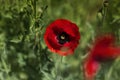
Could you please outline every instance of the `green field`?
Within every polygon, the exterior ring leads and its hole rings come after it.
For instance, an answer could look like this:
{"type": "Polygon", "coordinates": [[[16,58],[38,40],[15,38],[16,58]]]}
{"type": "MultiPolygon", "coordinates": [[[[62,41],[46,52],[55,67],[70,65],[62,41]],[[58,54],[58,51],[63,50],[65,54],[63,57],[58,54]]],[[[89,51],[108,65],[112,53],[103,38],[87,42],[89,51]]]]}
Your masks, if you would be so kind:
{"type": "MultiPolygon", "coordinates": [[[[120,46],[120,1],[118,0],[0,0],[0,80],[80,80],[84,80],[84,75],[83,64],[88,52],[90,47],[94,41],[96,36],[98,36],[101,34],[111,33],[114,34],[117,39],[115,43],[119,46],[120,46]],[[62,62],[60,61],[62,57],[57,54],[53,53],[48,49],[43,37],[47,26],[53,21],[60,18],[61,20],[61,18],[69,20],[79,26],[79,29],[81,37],[80,42],[78,46],[73,55],[65,56],[62,58],[62,62]],[[63,79],[54,79],[57,77],[56,76],[63,79]],[[109,2],[104,2],[104,1],[108,1],[109,2]]],[[[101,68],[96,75],[95,80],[120,80],[120,58],[116,58],[118,59],[109,62],[101,63],[101,68]]]]}

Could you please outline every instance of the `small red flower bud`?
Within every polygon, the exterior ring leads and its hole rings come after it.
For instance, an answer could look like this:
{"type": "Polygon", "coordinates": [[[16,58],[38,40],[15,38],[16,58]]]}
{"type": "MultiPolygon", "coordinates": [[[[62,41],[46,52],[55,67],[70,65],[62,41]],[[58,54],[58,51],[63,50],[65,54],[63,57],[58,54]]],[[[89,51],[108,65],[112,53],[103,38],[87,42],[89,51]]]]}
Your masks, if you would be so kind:
{"type": "Polygon", "coordinates": [[[78,46],[80,37],[79,29],[76,24],[64,19],[58,19],[54,21],[49,25],[48,26],[45,32],[44,37],[45,42],[50,50],[53,52],[58,53],[60,55],[65,56],[71,54],[73,54],[74,51],[77,46],[78,46]]]}

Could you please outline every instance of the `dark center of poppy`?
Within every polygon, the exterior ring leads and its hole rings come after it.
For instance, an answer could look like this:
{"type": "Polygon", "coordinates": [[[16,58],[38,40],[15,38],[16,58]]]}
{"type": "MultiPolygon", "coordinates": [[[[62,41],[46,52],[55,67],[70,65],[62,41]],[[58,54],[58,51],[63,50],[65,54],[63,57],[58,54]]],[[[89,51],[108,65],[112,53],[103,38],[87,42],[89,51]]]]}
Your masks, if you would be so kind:
{"type": "Polygon", "coordinates": [[[63,32],[61,34],[57,35],[58,42],[61,44],[64,44],[69,41],[69,35],[67,33],[63,32]]]}

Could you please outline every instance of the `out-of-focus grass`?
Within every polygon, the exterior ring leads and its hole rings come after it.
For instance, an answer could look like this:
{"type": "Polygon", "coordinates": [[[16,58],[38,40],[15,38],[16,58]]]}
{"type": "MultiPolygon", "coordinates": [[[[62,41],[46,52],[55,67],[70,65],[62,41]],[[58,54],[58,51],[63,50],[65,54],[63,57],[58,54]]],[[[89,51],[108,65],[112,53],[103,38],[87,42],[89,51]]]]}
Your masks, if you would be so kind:
{"type": "MultiPolygon", "coordinates": [[[[117,44],[120,44],[120,1],[118,0],[109,0],[109,3],[107,7],[103,7],[103,4],[104,5],[102,0],[91,0],[93,1],[85,0],[32,0],[0,0],[0,6],[1,4],[0,11],[0,57],[0,80],[53,80],[56,75],[56,66],[61,66],[62,77],[66,80],[83,80],[83,71],[82,67],[85,56],[88,52],[88,47],[91,46],[95,36],[108,32],[115,34],[118,40],[117,44]],[[52,53],[47,49],[43,39],[44,32],[48,24],[58,18],[63,18],[68,19],[75,23],[79,26],[79,28],[81,35],[80,43],[74,54],[69,56],[63,57],[63,60],[61,65],[58,64],[60,56],[52,53]],[[102,16],[102,12],[103,14],[105,9],[106,13],[102,16]]],[[[97,75],[96,80],[119,80],[120,70],[120,58],[115,61],[110,63],[103,63],[102,68],[97,75]]]]}

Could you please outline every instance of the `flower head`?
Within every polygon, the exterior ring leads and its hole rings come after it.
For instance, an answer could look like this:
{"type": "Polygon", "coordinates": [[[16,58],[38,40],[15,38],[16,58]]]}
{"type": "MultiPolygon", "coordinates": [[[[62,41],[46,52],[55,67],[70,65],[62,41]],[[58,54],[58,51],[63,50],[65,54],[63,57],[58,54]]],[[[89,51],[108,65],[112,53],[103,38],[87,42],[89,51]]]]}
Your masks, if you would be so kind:
{"type": "Polygon", "coordinates": [[[71,54],[73,54],[73,53],[79,42],[80,36],[79,29],[76,24],[64,19],[58,19],[54,21],[49,25],[48,26],[46,30],[44,35],[44,39],[48,47],[51,51],[59,54],[63,56],[71,54]]]}
{"type": "Polygon", "coordinates": [[[115,37],[114,36],[110,34],[105,34],[107,35],[103,35],[97,38],[94,44],[91,54],[91,56],[95,58],[99,61],[108,61],[108,60],[117,58],[120,54],[120,47],[116,47],[115,44],[115,37]]]}
{"type": "Polygon", "coordinates": [[[96,39],[90,52],[84,64],[84,66],[85,76],[86,80],[93,80],[95,75],[98,70],[100,66],[100,63],[103,62],[104,62],[115,59],[116,58],[119,56],[120,56],[120,47],[116,47],[115,44],[115,40],[114,36],[110,34],[105,34],[107,35],[103,35],[97,38],[96,39]]]}

